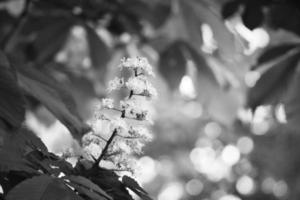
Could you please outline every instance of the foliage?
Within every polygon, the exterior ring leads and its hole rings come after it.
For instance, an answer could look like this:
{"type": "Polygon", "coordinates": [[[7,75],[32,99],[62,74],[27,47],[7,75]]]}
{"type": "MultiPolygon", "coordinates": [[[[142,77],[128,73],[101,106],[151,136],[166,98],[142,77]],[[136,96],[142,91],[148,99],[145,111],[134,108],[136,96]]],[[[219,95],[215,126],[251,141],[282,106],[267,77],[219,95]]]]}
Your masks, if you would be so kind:
{"type": "MultiPolygon", "coordinates": [[[[30,114],[47,124],[39,112],[43,107],[53,115],[50,121],[58,120],[66,127],[80,147],[85,146],[84,139],[94,128],[84,122],[91,120],[90,102],[106,96],[105,86],[111,77],[120,76],[127,78],[131,75],[114,70],[122,57],[148,57],[158,76],[157,83],[161,95],[156,107],[158,111],[155,130],[162,133],[156,135],[156,141],[145,150],[159,163],[170,163],[177,168],[175,172],[164,166],[156,183],[149,183],[150,193],[163,195],[163,188],[168,186],[164,178],[186,183],[199,183],[205,181],[201,194],[193,193],[180,198],[189,199],[209,198],[219,200],[228,193],[246,199],[297,199],[299,181],[297,177],[299,166],[298,156],[299,108],[299,33],[299,2],[292,0],[279,1],[271,0],[226,0],[222,1],[174,0],[159,1],[133,0],[56,0],[49,1],[34,0],[2,0],[0,4],[0,144],[0,183],[3,189],[2,199],[55,199],[132,199],[129,189],[142,199],[150,199],[150,195],[133,179],[128,176],[119,177],[119,172],[93,164],[97,158],[88,160],[80,158],[74,167],[67,160],[66,155],[60,156],[51,152],[39,138],[43,131],[39,129],[32,131],[29,122],[30,114]],[[263,29],[271,36],[270,45],[265,49],[255,48],[251,55],[245,52],[252,46],[236,29],[229,26],[240,20],[250,33],[263,29]],[[255,142],[252,154],[243,153],[234,164],[225,165],[221,158],[226,150],[236,149],[241,138],[255,142]],[[212,174],[199,168],[200,157],[213,154],[215,160],[229,172],[229,176],[215,179],[217,172],[212,174]],[[286,183],[290,191],[282,196],[272,190],[268,193],[260,186],[271,177],[278,183],[286,183]],[[237,186],[241,177],[252,177],[257,185],[256,190],[248,194],[241,194],[237,186]],[[263,109],[268,110],[268,116],[263,123],[269,129],[257,131],[255,116],[263,109]],[[250,73],[258,79],[250,85],[244,81],[250,73]],[[278,112],[284,110],[285,119],[278,118],[278,112]],[[250,113],[250,119],[241,118],[241,114],[250,113]],[[198,162],[190,158],[199,152],[198,162]],[[184,92],[184,84],[188,85],[189,90],[184,92]],[[168,159],[171,155],[175,161],[168,159]]],[[[115,100],[123,100],[124,94],[114,95],[115,100]]],[[[209,158],[206,162],[212,170],[215,166],[209,158]]],[[[109,100],[105,104],[112,110],[109,100]]]]}

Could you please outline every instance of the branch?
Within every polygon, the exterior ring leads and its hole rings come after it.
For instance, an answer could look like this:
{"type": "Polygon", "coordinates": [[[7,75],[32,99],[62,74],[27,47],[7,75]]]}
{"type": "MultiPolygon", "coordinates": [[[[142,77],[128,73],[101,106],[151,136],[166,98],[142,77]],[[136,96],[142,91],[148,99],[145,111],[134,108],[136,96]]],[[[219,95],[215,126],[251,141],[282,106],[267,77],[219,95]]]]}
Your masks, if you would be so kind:
{"type": "Polygon", "coordinates": [[[26,0],[25,5],[25,6],[22,12],[16,20],[16,23],[11,27],[10,31],[9,31],[1,42],[1,46],[4,51],[6,52],[10,50],[12,50],[11,49],[13,45],[13,40],[17,34],[24,24],[29,13],[29,11],[31,3],[32,0],[26,0]]]}

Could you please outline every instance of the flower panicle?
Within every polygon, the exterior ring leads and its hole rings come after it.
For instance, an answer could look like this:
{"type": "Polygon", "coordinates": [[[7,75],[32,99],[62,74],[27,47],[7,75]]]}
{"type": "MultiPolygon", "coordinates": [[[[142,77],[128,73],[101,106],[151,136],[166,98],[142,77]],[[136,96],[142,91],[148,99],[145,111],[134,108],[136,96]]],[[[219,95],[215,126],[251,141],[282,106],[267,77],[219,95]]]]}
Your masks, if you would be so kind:
{"type": "Polygon", "coordinates": [[[132,72],[132,76],[127,79],[116,77],[113,80],[109,81],[107,91],[110,92],[124,88],[128,91],[128,96],[119,102],[119,104],[115,103],[113,98],[103,98],[101,104],[100,109],[96,111],[94,122],[92,123],[92,127],[95,127],[92,133],[88,134],[84,137],[82,142],[84,155],[91,160],[96,160],[95,165],[105,166],[111,166],[120,170],[132,171],[133,166],[129,163],[134,163],[135,155],[141,154],[143,147],[147,142],[151,141],[152,137],[147,128],[147,124],[151,124],[150,113],[146,103],[157,96],[157,92],[148,79],[149,76],[154,76],[154,74],[151,66],[146,58],[137,57],[135,58],[123,58],[119,67],[123,70],[129,70],[132,72]],[[105,112],[110,110],[119,111],[119,115],[108,113],[104,114],[105,112]]]}

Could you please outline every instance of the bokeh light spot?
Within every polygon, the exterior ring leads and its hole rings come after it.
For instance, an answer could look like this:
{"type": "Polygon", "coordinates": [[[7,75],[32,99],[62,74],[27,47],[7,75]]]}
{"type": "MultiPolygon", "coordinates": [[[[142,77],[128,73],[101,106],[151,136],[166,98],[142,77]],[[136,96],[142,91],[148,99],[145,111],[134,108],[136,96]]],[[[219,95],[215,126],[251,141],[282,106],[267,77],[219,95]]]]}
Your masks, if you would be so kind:
{"type": "Polygon", "coordinates": [[[238,148],[232,145],[227,145],[223,150],[221,155],[222,159],[226,164],[230,165],[230,166],[235,164],[239,161],[240,157],[240,152],[238,148]]]}
{"type": "Polygon", "coordinates": [[[248,195],[252,193],[253,193],[253,192],[255,188],[255,184],[252,178],[248,176],[243,176],[239,178],[236,184],[236,188],[239,193],[243,195],[248,195]]]}
{"type": "Polygon", "coordinates": [[[193,179],[191,180],[187,183],[185,187],[188,194],[195,196],[198,195],[202,192],[203,188],[203,184],[200,180],[196,179],[193,179]]]}

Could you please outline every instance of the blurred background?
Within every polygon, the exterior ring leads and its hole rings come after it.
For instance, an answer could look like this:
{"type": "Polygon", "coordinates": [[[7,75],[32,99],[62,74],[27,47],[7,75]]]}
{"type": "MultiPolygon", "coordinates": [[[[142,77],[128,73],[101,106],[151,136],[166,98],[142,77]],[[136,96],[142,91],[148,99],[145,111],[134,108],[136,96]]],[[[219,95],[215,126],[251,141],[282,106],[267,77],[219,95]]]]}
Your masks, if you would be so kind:
{"type": "MultiPolygon", "coordinates": [[[[96,105],[107,95],[106,90],[107,82],[121,73],[117,67],[122,57],[142,56],[147,57],[157,75],[152,81],[158,90],[159,96],[153,104],[154,122],[152,129],[154,140],[145,147],[143,156],[139,158],[140,169],[135,176],[155,199],[162,200],[297,200],[300,194],[300,92],[300,69],[298,65],[300,50],[299,42],[300,26],[300,3],[295,0],[107,0],[1,0],[0,5],[0,30],[1,46],[20,63],[28,63],[69,92],[75,100],[79,115],[85,121],[91,120],[96,105]]],[[[75,147],[70,131],[69,122],[78,128],[76,120],[69,120],[68,112],[51,95],[57,95],[49,89],[49,96],[42,100],[34,93],[39,87],[33,89],[28,103],[30,111],[26,112],[26,125],[37,133],[53,152],[59,153],[68,147],[75,147]],[[47,108],[39,102],[50,101],[47,108]],[[61,117],[54,117],[51,105],[55,105],[54,114],[61,117]]],[[[30,89],[29,79],[23,77],[23,83],[28,83],[30,89]]],[[[37,85],[41,83],[41,79],[33,79],[37,85]]]]}

